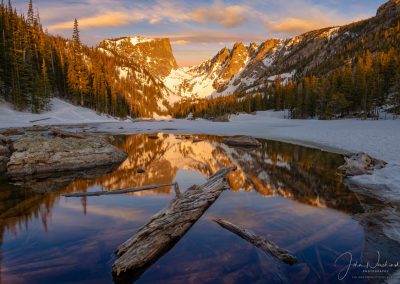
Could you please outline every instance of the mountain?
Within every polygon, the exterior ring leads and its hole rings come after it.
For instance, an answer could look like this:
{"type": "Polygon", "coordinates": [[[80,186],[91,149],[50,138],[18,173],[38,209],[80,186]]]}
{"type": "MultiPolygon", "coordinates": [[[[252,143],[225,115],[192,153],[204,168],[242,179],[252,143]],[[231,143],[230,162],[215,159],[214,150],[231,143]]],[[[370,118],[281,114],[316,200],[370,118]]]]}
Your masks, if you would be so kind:
{"type": "Polygon", "coordinates": [[[397,24],[400,17],[399,0],[391,0],[380,7],[375,17],[347,25],[327,28],[311,31],[289,39],[269,39],[259,44],[253,43],[246,45],[240,42],[235,43],[232,48],[224,47],[212,58],[196,66],[179,68],[174,57],[169,39],[163,38],[125,37],[105,40],[99,44],[98,49],[104,53],[134,62],[146,70],[159,82],[158,93],[163,94],[165,99],[158,98],[158,105],[165,111],[176,102],[186,98],[199,99],[247,93],[257,93],[273,83],[278,76],[284,82],[312,74],[318,76],[328,73],[345,65],[348,59],[353,59],[362,51],[369,50],[373,53],[386,50],[390,47],[395,45],[397,39],[395,33],[388,39],[378,41],[382,33],[388,33],[389,29],[397,24]]]}
{"type": "Polygon", "coordinates": [[[400,17],[400,0],[392,0],[380,6],[375,17],[347,25],[334,27],[330,27],[308,32],[290,39],[270,39],[258,45],[253,43],[246,47],[243,43],[235,43],[232,49],[222,48],[215,57],[197,66],[172,70],[169,76],[163,80],[166,86],[178,95],[184,97],[203,98],[242,93],[252,93],[264,88],[278,77],[285,81],[295,78],[300,78],[307,75],[322,75],[344,66],[348,58],[352,59],[362,51],[368,50],[373,53],[387,50],[391,47],[398,47],[399,35],[392,28],[398,25],[400,17]]]}
{"type": "Polygon", "coordinates": [[[100,43],[98,47],[101,50],[107,53],[130,59],[143,66],[155,76],[160,77],[164,77],[170,74],[171,70],[177,69],[177,64],[173,54],[170,42],[168,38],[153,38],[153,39],[138,36],[134,37],[126,37],[115,39],[105,40],[100,43]]]}

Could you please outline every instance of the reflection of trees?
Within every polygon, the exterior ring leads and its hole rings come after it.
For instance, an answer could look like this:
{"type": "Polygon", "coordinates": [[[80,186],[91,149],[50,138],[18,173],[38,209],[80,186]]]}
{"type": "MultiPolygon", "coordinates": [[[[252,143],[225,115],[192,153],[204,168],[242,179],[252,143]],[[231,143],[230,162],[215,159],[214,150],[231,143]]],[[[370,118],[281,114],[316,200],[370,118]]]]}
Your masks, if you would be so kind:
{"type": "Polygon", "coordinates": [[[286,144],[272,141],[263,142],[263,147],[259,149],[249,150],[238,149],[232,153],[232,158],[241,168],[254,188],[261,194],[266,196],[273,195],[278,195],[292,199],[307,204],[315,206],[335,208],[345,212],[353,213],[360,212],[362,209],[359,204],[356,194],[348,190],[340,177],[336,176],[336,170],[343,162],[340,155],[333,154],[290,144],[286,144]]]}

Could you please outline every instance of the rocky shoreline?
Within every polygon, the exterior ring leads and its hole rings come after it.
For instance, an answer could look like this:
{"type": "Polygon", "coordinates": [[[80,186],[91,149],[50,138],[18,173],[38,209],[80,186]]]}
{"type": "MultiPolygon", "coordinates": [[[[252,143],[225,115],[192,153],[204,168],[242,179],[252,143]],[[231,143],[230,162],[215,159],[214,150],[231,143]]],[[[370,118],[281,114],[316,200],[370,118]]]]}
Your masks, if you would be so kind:
{"type": "Polygon", "coordinates": [[[28,177],[33,178],[36,176],[50,176],[57,173],[74,172],[102,167],[110,165],[120,164],[127,158],[127,154],[111,144],[108,136],[92,134],[68,132],[57,129],[52,129],[48,132],[26,132],[13,141],[9,138],[3,135],[0,136],[0,173],[5,174],[11,180],[20,180],[28,177]]]}

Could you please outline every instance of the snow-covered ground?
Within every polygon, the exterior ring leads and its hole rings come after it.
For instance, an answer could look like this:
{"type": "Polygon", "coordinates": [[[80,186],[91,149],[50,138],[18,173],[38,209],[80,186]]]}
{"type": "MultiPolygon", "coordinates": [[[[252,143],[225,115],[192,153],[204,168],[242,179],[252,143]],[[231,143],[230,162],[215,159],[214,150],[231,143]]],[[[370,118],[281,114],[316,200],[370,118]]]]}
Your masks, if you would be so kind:
{"type": "Polygon", "coordinates": [[[59,99],[52,99],[53,109],[49,112],[38,115],[17,112],[4,105],[0,105],[0,128],[30,126],[35,125],[93,123],[92,131],[104,131],[112,133],[131,134],[140,133],[165,132],[189,134],[248,135],[256,137],[284,141],[336,152],[365,152],[374,157],[385,160],[389,164],[384,169],[375,171],[373,175],[354,178],[358,182],[386,187],[392,196],[397,196],[400,201],[400,120],[382,120],[374,121],[352,120],[335,120],[331,121],[309,120],[292,120],[284,119],[284,112],[259,112],[255,115],[243,114],[232,116],[231,122],[221,123],[202,120],[191,121],[187,120],[143,121],[138,122],[122,121],[104,116],[100,116],[93,111],[84,108],[73,106],[59,99]],[[44,118],[52,118],[44,121],[29,122],[44,118]]]}
{"type": "Polygon", "coordinates": [[[117,122],[117,119],[104,115],[100,115],[89,109],[73,105],[58,98],[53,98],[50,103],[51,111],[46,112],[39,114],[34,114],[26,112],[16,112],[10,105],[0,101],[0,128],[15,127],[27,127],[35,125],[48,125],[71,124],[84,123],[107,122],[117,122]],[[47,120],[40,120],[45,119],[47,120]]]}

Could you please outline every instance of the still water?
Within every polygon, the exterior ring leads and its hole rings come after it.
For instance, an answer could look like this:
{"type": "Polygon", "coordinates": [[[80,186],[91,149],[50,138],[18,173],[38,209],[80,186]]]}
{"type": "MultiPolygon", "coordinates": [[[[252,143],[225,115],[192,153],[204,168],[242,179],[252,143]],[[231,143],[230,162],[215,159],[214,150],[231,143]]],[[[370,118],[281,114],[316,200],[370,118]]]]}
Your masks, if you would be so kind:
{"type": "MultiPolygon", "coordinates": [[[[343,158],[339,155],[279,142],[260,140],[264,145],[257,149],[232,148],[225,145],[220,137],[197,135],[175,135],[158,133],[158,139],[147,135],[117,136],[115,145],[129,153],[129,158],[117,168],[83,172],[77,176],[69,175],[31,181],[13,186],[4,180],[0,182],[0,251],[1,279],[2,283],[112,283],[111,265],[115,259],[114,252],[117,247],[130,237],[156,213],[165,207],[175,195],[173,189],[166,188],[130,194],[82,198],[65,198],[62,194],[79,191],[113,190],[144,185],[178,183],[182,191],[194,184],[200,184],[222,167],[237,165],[239,169],[227,177],[231,190],[225,191],[203,216],[175,246],[141,275],[138,283],[338,283],[338,273],[349,263],[347,258],[337,258],[345,252],[351,253],[354,259],[360,259],[370,245],[366,240],[368,231],[353,217],[363,213],[365,203],[374,202],[349,190],[335,174],[336,168],[343,163],[343,158]],[[291,266],[279,262],[242,239],[212,222],[212,218],[222,218],[248,229],[288,250],[298,258],[299,264],[291,266]],[[144,168],[146,173],[136,174],[137,168],[144,168]]],[[[361,268],[351,268],[341,283],[367,283],[360,276],[364,275],[361,268]]]]}

